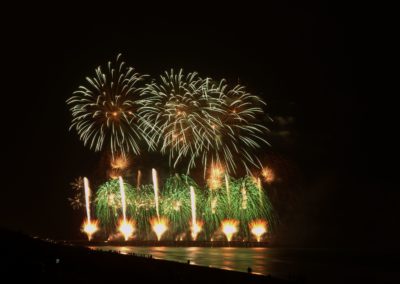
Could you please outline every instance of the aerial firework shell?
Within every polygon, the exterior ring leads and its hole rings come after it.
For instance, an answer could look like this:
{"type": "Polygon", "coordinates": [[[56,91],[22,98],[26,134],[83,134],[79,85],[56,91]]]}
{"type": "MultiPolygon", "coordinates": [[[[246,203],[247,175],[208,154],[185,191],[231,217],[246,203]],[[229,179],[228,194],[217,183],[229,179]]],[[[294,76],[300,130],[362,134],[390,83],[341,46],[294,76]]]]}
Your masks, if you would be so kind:
{"type": "Polygon", "coordinates": [[[119,54],[115,63],[108,62],[107,66],[104,71],[101,66],[96,68],[94,77],[90,78],[86,78],[88,84],[85,86],[80,86],[67,101],[70,106],[70,110],[73,117],[70,129],[75,128],[81,140],[92,149],[96,151],[101,151],[107,146],[112,155],[117,153],[123,155],[129,151],[139,155],[140,149],[138,142],[144,137],[138,122],[139,118],[138,109],[141,104],[141,100],[140,95],[143,89],[138,85],[147,76],[135,73],[134,69],[125,65],[125,62],[121,61],[121,54],[119,54]]]}
{"type": "Polygon", "coordinates": [[[222,164],[225,168],[226,172],[230,174],[235,174],[240,169],[247,173],[251,173],[251,168],[262,168],[261,162],[254,153],[255,150],[269,144],[265,137],[268,129],[262,122],[265,115],[262,106],[266,104],[258,96],[248,93],[244,86],[237,85],[230,89],[225,80],[221,80],[218,85],[213,84],[209,92],[219,95],[218,101],[221,102],[216,118],[218,121],[213,129],[214,138],[209,148],[203,152],[202,159],[203,168],[215,163],[222,164]]]}
{"type": "Polygon", "coordinates": [[[213,127],[219,122],[215,117],[219,110],[220,103],[218,96],[210,96],[204,93],[204,81],[194,72],[185,75],[181,69],[177,74],[172,70],[160,76],[159,82],[154,82],[146,86],[145,94],[147,95],[144,106],[140,110],[142,114],[142,126],[145,132],[149,132],[151,137],[149,140],[152,145],[157,145],[161,152],[168,155],[170,164],[175,167],[181,163],[188,171],[195,166],[196,159],[210,144],[213,137],[213,127]]]}

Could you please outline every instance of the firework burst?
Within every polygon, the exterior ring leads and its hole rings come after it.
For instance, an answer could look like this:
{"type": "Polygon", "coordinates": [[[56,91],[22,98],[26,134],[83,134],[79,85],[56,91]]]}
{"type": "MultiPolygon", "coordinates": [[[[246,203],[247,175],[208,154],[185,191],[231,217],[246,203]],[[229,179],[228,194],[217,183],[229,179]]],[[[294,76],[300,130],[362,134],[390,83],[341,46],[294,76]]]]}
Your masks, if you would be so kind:
{"type": "Polygon", "coordinates": [[[85,205],[84,196],[82,193],[84,188],[84,184],[83,177],[79,177],[75,179],[74,180],[74,181],[70,183],[71,187],[74,191],[73,196],[68,198],[68,200],[73,209],[76,210],[83,208],[85,205]]]}
{"type": "Polygon", "coordinates": [[[262,108],[265,103],[261,98],[246,91],[245,86],[237,85],[231,89],[223,78],[218,84],[204,84],[204,90],[212,95],[219,94],[217,101],[221,103],[216,119],[217,121],[213,126],[213,138],[207,151],[204,151],[202,157],[202,164],[205,169],[210,164],[218,163],[224,165],[226,172],[230,174],[235,174],[240,167],[250,174],[250,167],[261,168],[261,163],[257,157],[253,152],[253,150],[269,144],[264,138],[268,129],[263,125],[262,120],[266,117],[262,108]]]}
{"type": "Polygon", "coordinates": [[[204,87],[207,81],[201,79],[195,72],[186,74],[186,76],[181,69],[177,74],[172,70],[160,76],[159,82],[154,82],[148,85],[145,91],[147,98],[144,105],[140,110],[143,116],[141,125],[145,132],[151,133],[150,145],[159,145],[161,152],[168,155],[170,164],[174,167],[183,162],[188,171],[196,165],[196,159],[203,151],[209,147],[214,135],[213,129],[219,121],[215,119],[219,110],[221,103],[218,96],[211,96],[211,87],[208,88],[208,92],[204,92],[204,87]]]}
{"type": "Polygon", "coordinates": [[[138,143],[143,137],[143,133],[139,127],[138,120],[139,120],[138,109],[141,103],[140,96],[143,89],[139,87],[139,83],[145,79],[146,75],[141,75],[135,72],[133,68],[127,66],[121,59],[121,54],[119,54],[115,63],[108,62],[107,66],[104,71],[100,65],[95,71],[95,76],[91,78],[87,77],[87,85],[79,87],[67,101],[73,117],[70,129],[75,128],[81,140],[88,146],[96,151],[100,151],[107,147],[113,156],[116,153],[123,155],[129,152],[136,154],[140,154],[140,148],[138,143]]]}
{"type": "Polygon", "coordinates": [[[275,173],[271,167],[265,166],[262,170],[261,174],[265,181],[266,182],[269,184],[271,184],[275,179],[275,173]]]}
{"type": "Polygon", "coordinates": [[[150,134],[149,143],[154,147],[160,148],[161,152],[168,155],[170,164],[175,167],[179,164],[184,165],[188,172],[199,163],[204,168],[204,177],[210,164],[223,164],[228,174],[235,174],[239,168],[249,173],[252,167],[261,168],[261,163],[253,151],[263,145],[269,145],[264,136],[268,130],[261,121],[266,117],[262,108],[265,103],[257,96],[247,92],[244,86],[238,85],[230,88],[225,80],[215,81],[210,78],[201,79],[196,72],[185,75],[182,70],[177,73],[172,70],[160,76],[160,80],[147,85],[144,92],[146,99],[143,106],[138,110],[142,113],[141,126],[145,132],[150,134]]]}

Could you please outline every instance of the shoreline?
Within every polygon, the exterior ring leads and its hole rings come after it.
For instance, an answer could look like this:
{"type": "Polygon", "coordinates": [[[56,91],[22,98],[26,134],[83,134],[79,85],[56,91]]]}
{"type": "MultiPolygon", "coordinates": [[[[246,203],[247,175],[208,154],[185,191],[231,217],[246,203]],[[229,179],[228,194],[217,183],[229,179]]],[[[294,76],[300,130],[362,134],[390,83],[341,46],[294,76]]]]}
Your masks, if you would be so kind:
{"type": "Polygon", "coordinates": [[[162,241],[153,240],[147,241],[136,240],[120,241],[104,241],[72,240],[65,240],[61,241],[57,241],[57,243],[66,244],[70,244],[84,246],[128,246],[145,247],[149,246],[154,247],[239,247],[248,248],[255,247],[270,247],[268,242],[253,242],[231,241],[232,242],[224,241],[162,241]]]}
{"type": "Polygon", "coordinates": [[[81,245],[75,245],[71,243],[63,243],[56,241],[48,241],[9,231],[1,231],[2,253],[1,257],[2,267],[7,275],[16,281],[28,278],[30,282],[36,280],[40,282],[47,281],[54,283],[87,283],[91,282],[112,283],[129,279],[131,281],[144,280],[148,283],[159,283],[168,279],[168,283],[216,283],[264,283],[268,284],[289,283],[289,281],[269,276],[195,265],[188,263],[172,261],[137,255],[125,255],[120,253],[94,250],[81,245]]]}

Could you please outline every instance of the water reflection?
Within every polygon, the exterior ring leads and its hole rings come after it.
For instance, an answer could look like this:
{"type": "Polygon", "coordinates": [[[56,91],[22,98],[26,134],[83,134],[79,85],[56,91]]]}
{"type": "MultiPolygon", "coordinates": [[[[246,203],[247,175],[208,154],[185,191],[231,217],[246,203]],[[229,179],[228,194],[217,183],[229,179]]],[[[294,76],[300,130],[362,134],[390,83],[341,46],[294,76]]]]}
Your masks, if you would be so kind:
{"type": "Polygon", "coordinates": [[[125,246],[121,247],[111,246],[90,247],[90,248],[108,251],[111,250],[118,251],[124,254],[152,255],[154,258],[163,259],[187,263],[189,259],[191,264],[247,272],[248,267],[251,267],[253,273],[266,275],[270,275],[281,278],[306,278],[308,283],[354,283],[366,277],[379,277],[387,275],[387,269],[391,273],[396,273],[396,277],[400,276],[396,266],[390,265],[391,260],[385,265],[378,265],[371,260],[379,259],[381,261],[385,260],[385,255],[379,255],[372,258],[370,254],[364,255],[368,251],[349,251],[314,249],[295,249],[261,248],[216,247],[212,248],[202,247],[137,247],[125,246]],[[369,258],[370,262],[361,261],[369,258]],[[346,278],[342,277],[346,274],[346,278]]]}
{"type": "Polygon", "coordinates": [[[121,247],[107,246],[101,246],[99,247],[90,247],[93,249],[98,249],[107,251],[111,250],[118,251],[123,254],[129,254],[133,253],[141,255],[151,255],[157,259],[164,259],[186,263],[190,260],[190,264],[196,265],[207,266],[231,270],[234,270],[246,272],[248,267],[251,267],[254,273],[263,274],[270,274],[266,266],[266,256],[269,248],[237,248],[229,247],[221,248],[187,247],[137,247],[125,246],[121,247]]]}

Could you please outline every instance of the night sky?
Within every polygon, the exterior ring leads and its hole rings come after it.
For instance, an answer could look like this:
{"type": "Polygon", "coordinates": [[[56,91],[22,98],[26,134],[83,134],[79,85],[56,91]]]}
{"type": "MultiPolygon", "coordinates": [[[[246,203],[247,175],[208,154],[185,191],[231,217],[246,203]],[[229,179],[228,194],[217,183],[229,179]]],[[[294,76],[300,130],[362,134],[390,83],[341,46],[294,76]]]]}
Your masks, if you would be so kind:
{"type": "Polygon", "coordinates": [[[278,207],[282,212],[282,224],[276,235],[276,244],[304,246],[362,246],[370,243],[397,246],[399,235],[395,216],[399,195],[391,181],[390,158],[393,144],[389,134],[394,130],[390,125],[393,116],[374,88],[375,77],[367,71],[373,64],[371,42],[367,34],[370,26],[354,8],[328,4],[293,4],[286,0],[264,6],[218,6],[200,5],[186,8],[114,7],[93,10],[80,7],[26,7],[22,10],[11,10],[13,20],[3,24],[3,68],[5,81],[2,90],[3,121],[2,130],[4,174],[1,189],[0,224],[5,227],[37,235],[62,239],[83,238],[79,230],[83,215],[70,207],[67,199],[72,193],[69,184],[75,177],[93,174],[102,156],[83,147],[75,132],[68,130],[71,119],[65,101],[79,85],[85,83],[84,77],[94,75],[94,68],[122,53],[126,62],[141,72],[155,76],[170,68],[183,68],[187,71],[198,71],[201,75],[227,79],[231,83],[239,82],[268,102],[267,113],[276,120],[270,127],[272,148],[265,150],[284,181],[276,185],[278,207]]]}

